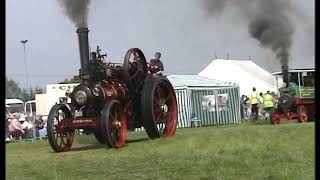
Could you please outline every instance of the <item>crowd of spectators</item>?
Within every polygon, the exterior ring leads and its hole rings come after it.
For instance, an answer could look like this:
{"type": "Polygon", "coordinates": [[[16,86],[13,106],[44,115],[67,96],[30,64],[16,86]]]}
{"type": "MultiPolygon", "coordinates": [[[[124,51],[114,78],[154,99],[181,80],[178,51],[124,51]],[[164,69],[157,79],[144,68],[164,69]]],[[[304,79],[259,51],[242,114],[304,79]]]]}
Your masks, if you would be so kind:
{"type": "Polygon", "coordinates": [[[45,138],[47,135],[46,124],[42,116],[36,116],[34,122],[33,121],[33,117],[27,118],[23,121],[20,121],[20,115],[19,113],[15,113],[11,114],[10,112],[6,110],[5,125],[5,141],[8,142],[21,139],[24,140],[31,140],[35,138],[41,138],[45,138]],[[34,130],[35,132],[35,137],[34,136],[34,130]]]}
{"type": "MultiPolygon", "coordinates": [[[[252,114],[252,109],[250,101],[250,97],[249,97],[246,95],[242,95],[240,101],[240,107],[241,119],[246,120],[251,120],[253,119],[252,114]]],[[[267,119],[268,115],[264,107],[264,95],[268,93],[263,94],[265,93],[260,92],[258,97],[258,101],[259,115],[258,113],[259,119],[267,119]]],[[[270,92],[271,95],[273,99],[273,107],[276,107],[276,105],[278,97],[275,92],[270,92]]]]}

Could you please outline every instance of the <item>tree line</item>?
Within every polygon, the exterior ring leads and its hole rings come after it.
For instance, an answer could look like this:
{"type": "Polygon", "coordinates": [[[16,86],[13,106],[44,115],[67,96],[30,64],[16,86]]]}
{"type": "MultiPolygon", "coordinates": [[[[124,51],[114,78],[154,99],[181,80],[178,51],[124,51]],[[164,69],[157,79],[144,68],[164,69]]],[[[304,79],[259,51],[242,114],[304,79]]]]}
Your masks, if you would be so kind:
{"type": "MultiPolygon", "coordinates": [[[[12,98],[16,98],[20,99],[25,102],[26,102],[30,100],[34,100],[35,98],[35,94],[40,94],[45,93],[45,90],[44,90],[40,87],[37,86],[28,90],[24,88],[21,88],[18,83],[14,80],[6,77],[6,97],[7,99],[12,98]]],[[[62,80],[64,81],[59,82],[59,84],[74,83],[78,83],[80,82],[80,78],[77,76],[72,77],[74,78],[66,79],[62,80]]]]}
{"type": "Polygon", "coordinates": [[[44,93],[44,90],[42,88],[38,87],[31,88],[28,90],[24,88],[21,88],[17,82],[12,79],[10,79],[6,77],[6,98],[16,98],[20,99],[25,102],[30,100],[34,100],[35,98],[35,94],[39,94],[44,93]]]}

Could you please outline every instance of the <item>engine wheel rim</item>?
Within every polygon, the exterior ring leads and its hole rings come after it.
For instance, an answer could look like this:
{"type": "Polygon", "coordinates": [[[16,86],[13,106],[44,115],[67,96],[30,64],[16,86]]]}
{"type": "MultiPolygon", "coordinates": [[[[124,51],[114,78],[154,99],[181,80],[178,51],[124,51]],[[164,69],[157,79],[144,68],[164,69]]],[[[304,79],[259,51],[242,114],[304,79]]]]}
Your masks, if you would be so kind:
{"type": "Polygon", "coordinates": [[[63,122],[67,117],[66,118],[66,113],[64,109],[60,107],[54,113],[52,118],[53,118],[53,125],[52,129],[53,133],[52,138],[54,142],[55,140],[54,146],[57,146],[54,148],[63,151],[68,151],[70,150],[74,140],[75,134],[74,130],[67,129],[64,127],[63,126],[64,123],[63,122]]]}
{"type": "Polygon", "coordinates": [[[176,98],[174,92],[169,83],[162,81],[156,88],[154,93],[153,104],[153,112],[156,125],[161,136],[169,137],[174,135],[176,129],[177,121],[177,103],[176,98]]]}
{"type": "Polygon", "coordinates": [[[110,110],[109,117],[109,122],[107,130],[110,136],[110,142],[114,147],[119,148],[124,146],[127,136],[127,122],[124,114],[119,103],[114,103],[111,108],[110,110]]]}
{"type": "Polygon", "coordinates": [[[139,94],[140,93],[143,86],[144,80],[147,74],[147,64],[146,59],[143,53],[140,49],[136,48],[132,48],[134,49],[129,49],[126,54],[124,61],[124,69],[123,67],[124,73],[124,77],[126,80],[131,91],[132,91],[137,94],[139,94]]]}

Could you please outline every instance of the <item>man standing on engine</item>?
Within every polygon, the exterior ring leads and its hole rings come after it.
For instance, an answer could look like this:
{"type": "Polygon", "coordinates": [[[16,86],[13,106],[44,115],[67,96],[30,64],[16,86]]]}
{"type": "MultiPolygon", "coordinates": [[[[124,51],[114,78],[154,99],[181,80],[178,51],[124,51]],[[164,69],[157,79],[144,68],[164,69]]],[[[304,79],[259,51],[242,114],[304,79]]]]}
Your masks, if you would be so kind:
{"type": "Polygon", "coordinates": [[[253,120],[253,121],[257,121],[258,119],[259,112],[258,105],[259,104],[258,97],[258,92],[257,94],[256,89],[257,88],[253,87],[253,91],[252,91],[250,99],[251,107],[251,113],[253,120]]]}
{"type": "Polygon", "coordinates": [[[150,64],[154,65],[155,66],[160,70],[157,74],[159,73],[161,74],[164,70],[163,65],[160,59],[161,58],[161,54],[160,52],[156,52],[155,54],[155,58],[150,60],[150,64]]]}

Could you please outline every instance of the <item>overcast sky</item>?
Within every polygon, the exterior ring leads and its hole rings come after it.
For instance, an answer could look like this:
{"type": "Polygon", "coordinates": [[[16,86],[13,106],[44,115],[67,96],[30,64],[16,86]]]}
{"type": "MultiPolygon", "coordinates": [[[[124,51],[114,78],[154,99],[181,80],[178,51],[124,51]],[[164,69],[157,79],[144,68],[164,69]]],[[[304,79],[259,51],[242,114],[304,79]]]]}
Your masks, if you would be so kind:
{"type": "MultiPolygon", "coordinates": [[[[261,48],[256,40],[249,37],[246,23],[241,21],[231,11],[218,18],[207,18],[200,0],[164,0],[160,1],[152,0],[92,0],[90,5],[89,20],[89,42],[92,50],[98,45],[102,50],[108,54],[108,60],[114,62],[122,62],[126,51],[130,48],[137,47],[143,51],[148,60],[152,59],[156,51],[162,52],[162,58],[167,74],[197,74],[213,60],[215,54],[220,58],[226,58],[228,52],[231,59],[248,59],[250,55],[252,60],[270,72],[280,70],[280,65],[269,50],[261,48]]],[[[26,56],[29,79],[29,86],[39,86],[44,87],[45,84],[55,83],[78,74],[80,66],[76,28],[66,16],[56,0],[6,0],[6,76],[17,81],[21,87],[26,87],[25,68],[23,56],[23,47],[20,41],[28,39],[26,46],[26,56]]],[[[293,46],[290,51],[291,55],[289,63],[290,68],[305,68],[314,67],[314,0],[293,0],[302,14],[298,17],[293,17],[296,28],[293,41],[293,46]]]]}

